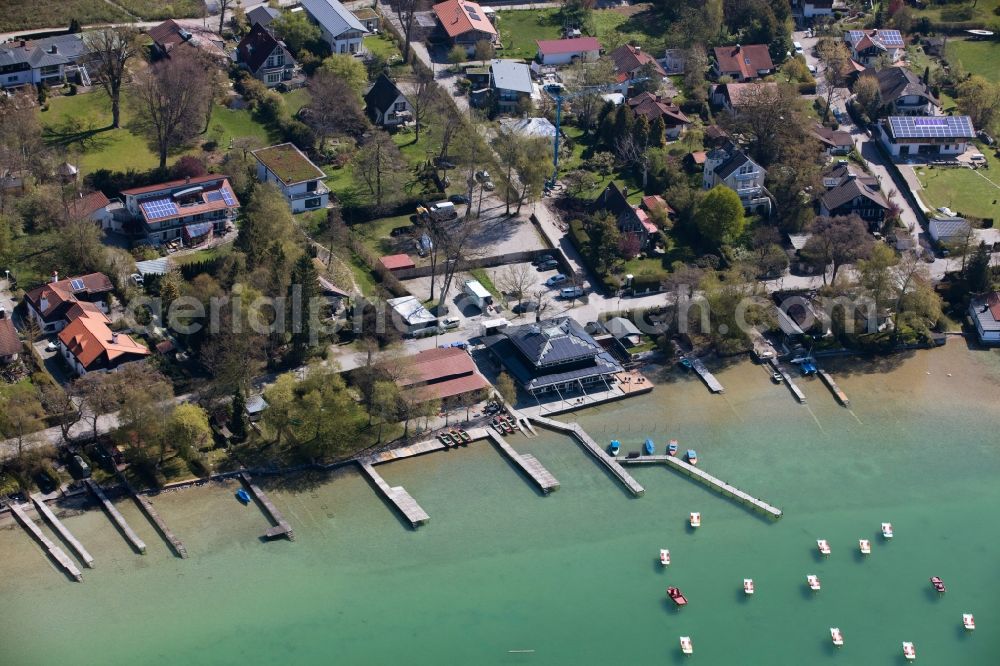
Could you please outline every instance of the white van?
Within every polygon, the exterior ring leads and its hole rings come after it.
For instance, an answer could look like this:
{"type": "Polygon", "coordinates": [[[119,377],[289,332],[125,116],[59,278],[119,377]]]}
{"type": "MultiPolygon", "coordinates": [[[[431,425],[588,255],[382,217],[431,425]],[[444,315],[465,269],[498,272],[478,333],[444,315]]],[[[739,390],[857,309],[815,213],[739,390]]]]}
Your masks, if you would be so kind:
{"type": "Polygon", "coordinates": [[[794,41],[793,44],[794,49],[795,53],[800,55],[805,53],[802,45],[799,41],[794,41]]]}
{"type": "Polygon", "coordinates": [[[429,207],[429,212],[432,218],[439,220],[449,220],[457,218],[458,216],[457,210],[454,204],[449,201],[441,201],[433,204],[429,207]]]}
{"type": "Polygon", "coordinates": [[[575,299],[584,295],[584,291],[581,287],[577,286],[573,286],[571,287],[567,287],[560,290],[560,297],[564,299],[575,299]]]}

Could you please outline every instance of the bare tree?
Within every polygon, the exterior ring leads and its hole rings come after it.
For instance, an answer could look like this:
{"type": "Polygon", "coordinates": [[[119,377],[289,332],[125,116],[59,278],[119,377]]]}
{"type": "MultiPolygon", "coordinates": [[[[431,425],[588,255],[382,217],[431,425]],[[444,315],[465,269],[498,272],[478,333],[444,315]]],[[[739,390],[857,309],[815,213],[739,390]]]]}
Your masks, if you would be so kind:
{"type": "MultiPolygon", "coordinates": [[[[408,99],[413,112],[414,126],[414,143],[419,142],[420,133],[427,119],[435,113],[431,110],[436,107],[440,110],[440,105],[435,105],[435,101],[441,89],[435,83],[432,75],[419,69],[413,91],[408,99]]],[[[442,122],[446,126],[452,123],[442,122]]]]}
{"type": "Polygon", "coordinates": [[[91,31],[84,34],[85,48],[95,62],[95,74],[111,101],[112,111],[112,128],[116,129],[120,127],[120,93],[122,84],[128,72],[128,62],[139,53],[141,48],[138,31],[131,26],[117,26],[91,31]]]}
{"type": "Polygon", "coordinates": [[[117,373],[89,373],[75,381],[72,387],[72,394],[81,401],[83,409],[81,417],[86,419],[91,426],[93,439],[97,438],[99,434],[99,421],[103,415],[116,411],[119,405],[119,386],[117,373]]]}
{"type": "Polygon", "coordinates": [[[49,384],[41,386],[40,393],[40,400],[47,414],[51,415],[59,427],[63,442],[68,442],[70,429],[82,419],[82,414],[72,395],[57,384],[49,384]]]}
{"type": "Polygon", "coordinates": [[[440,239],[442,255],[445,261],[442,277],[442,283],[439,301],[439,308],[443,306],[455,274],[462,262],[471,259],[485,256],[487,249],[476,247],[474,243],[474,237],[480,230],[480,223],[469,221],[461,222],[457,221],[450,234],[444,236],[440,239]]]}
{"type": "Polygon", "coordinates": [[[404,46],[402,56],[404,63],[409,60],[412,30],[415,14],[419,11],[424,8],[426,4],[425,0],[396,0],[394,4],[395,13],[403,29],[404,46]]]}
{"type": "Polygon", "coordinates": [[[835,88],[844,87],[846,80],[847,68],[850,61],[850,55],[845,44],[839,40],[831,38],[821,40],[816,47],[820,60],[825,64],[824,77],[827,86],[826,95],[826,102],[823,121],[828,119],[833,95],[835,88]]]}
{"type": "Polygon", "coordinates": [[[368,128],[368,123],[360,106],[357,95],[344,80],[332,72],[320,68],[309,81],[310,102],[301,112],[302,118],[316,133],[321,141],[331,136],[340,134],[359,139],[368,128]]]}
{"type": "Polygon", "coordinates": [[[373,196],[377,207],[382,207],[388,193],[397,193],[402,183],[402,178],[405,174],[406,164],[398,147],[386,132],[376,129],[367,139],[355,156],[354,161],[356,173],[366,185],[373,196]]]}
{"type": "Polygon", "coordinates": [[[508,265],[496,278],[496,285],[505,295],[517,301],[518,305],[522,302],[527,291],[535,281],[535,273],[531,266],[524,263],[508,265]]]}
{"type": "Polygon", "coordinates": [[[225,22],[225,16],[230,7],[237,3],[237,0],[217,0],[217,4],[219,9],[219,24],[218,33],[221,35],[223,31],[225,22]]]}
{"type": "Polygon", "coordinates": [[[205,106],[211,104],[213,94],[210,88],[212,80],[200,59],[190,54],[179,52],[169,58],[151,66],[137,77],[133,99],[136,108],[137,126],[148,136],[158,152],[160,168],[165,168],[169,151],[187,142],[197,133],[198,121],[204,117],[205,106]]]}
{"type": "Polygon", "coordinates": [[[554,305],[551,298],[551,291],[543,288],[535,291],[534,294],[534,299],[536,304],[535,317],[535,321],[537,322],[541,321],[545,312],[551,309],[554,305]]]}

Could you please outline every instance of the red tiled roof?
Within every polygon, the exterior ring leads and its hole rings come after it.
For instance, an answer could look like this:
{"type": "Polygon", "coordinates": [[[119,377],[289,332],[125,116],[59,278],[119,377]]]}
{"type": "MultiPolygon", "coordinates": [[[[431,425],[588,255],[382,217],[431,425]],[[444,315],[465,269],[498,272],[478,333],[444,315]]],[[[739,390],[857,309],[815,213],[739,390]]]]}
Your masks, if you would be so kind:
{"type": "Polygon", "coordinates": [[[412,371],[409,377],[399,380],[403,386],[408,386],[424,400],[448,398],[470,392],[489,388],[490,384],[480,373],[468,352],[457,348],[438,348],[423,351],[410,358],[412,371]]]}
{"type": "Polygon", "coordinates": [[[610,57],[614,63],[616,70],[619,74],[625,74],[630,75],[643,66],[651,62],[655,71],[661,76],[667,75],[655,58],[643,51],[638,47],[626,44],[618,48],[611,52],[610,57]]]}
{"type": "Polygon", "coordinates": [[[102,315],[103,319],[92,316],[82,316],[71,322],[59,334],[59,339],[83,367],[89,370],[99,360],[103,359],[106,365],[111,365],[117,360],[127,355],[146,356],[151,353],[147,348],[137,343],[128,335],[118,334],[117,339],[106,322],[107,318],[102,315]]]}
{"type": "Polygon", "coordinates": [[[760,89],[771,88],[777,88],[777,84],[773,82],[751,82],[747,83],[729,83],[722,86],[724,91],[725,96],[729,99],[729,102],[732,107],[738,107],[744,102],[748,92],[760,89]]]}
{"type": "Polygon", "coordinates": [[[987,296],[986,302],[994,319],[1000,322],[1000,292],[993,292],[987,296]]]}
{"type": "Polygon", "coordinates": [[[21,352],[22,345],[12,321],[10,318],[10,313],[6,313],[3,319],[0,319],[0,356],[12,356],[21,352]]]}
{"type": "Polygon", "coordinates": [[[635,209],[635,214],[639,222],[648,233],[653,234],[658,231],[656,224],[650,219],[648,213],[644,210],[640,208],[635,209]]]}
{"type": "Polygon", "coordinates": [[[595,37],[580,37],[578,38],[551,40],[536,40],[538,47],[538,51],[544,55],[550,55],[592,51],[596,51],[600,49],[600,43],[595,37]]]}
{"type": "Polygon", "coordinates": [[[690,121],[682,111],[669,100],[648,92],[644,92],[628,100],[628,104],[636,114],[641,115],[652,121],[658,117],[662,117],[667,127],[690,124],[690,121]]]}
{"type": "Polygon", "coordinates": [[[75,304],[78,300],[74,294],[84,292],[90,295],[104,293],[112,291],[113,286],[109,278],[102,273],[91,273],[83,276],[61,280],[44,284],[26,293],[25,298],[44,318],[64,304],[75,304]],[[79,279],[83,284],[83,290],[74,290],[72,282],[79,279]],[[46,299],[48,307],[42,310],[41,305],[42,298],[46,299]]]}
{"type": "Polygon", "coordinates": [[[703,165],[706,160],[706,151],[693,151],[690,155],[694,164],[699,165],[703,165]]]}
{"type": "Polygon", "coordinates": [[[102,192],[96,191],[76,199],[71,202],[68,207],[70,218],[74,220],[82,220],[87,218],[95,212],[109,205],[110,201],[102,192]]]}
{"type": "Polygon", "coordinates": [[[185,185],[190,185],[192,186],[215,180],[228,178],[228,176],[220,174],[208,174],[203,176],[195,177],[188,179],[181,179],[143,187],[133,188],[121,191],[121,195],[138,195],[163,191],[185,185]]]}
{"type": "Polygon", "coordinates": [[[734,47],[715,47],[714,52],[720,74],[738,74],[744,78],[758,77],[758,71],[775,69],[766,45],[754,44],[756,45],[738,45],[734,47]]]}
{"type": "Polygon", "coordinates": [[[415,264],[411,258],[406,254],[398,254],[394,255],[389,255],[381,257],[379,260],[388,270],[397,270],[414,268],[415,264]]]}
{"type": "Polygon", "coordinates": [[[481,7],[475,3],[462,0],[447,0],[432,6],[434,12],[449,36],[454,38],[474,30],[490,34],[497,35],[496,30],[481,7]]]}
{"type": "Polygon", "coordinates": [[[648,211],[652,211],[652,209],[659,207],[664,207],[669,215],[675,212],[669,205],[661,195],[649,195],[643,197],[641,201],[642,207],[648,211]]]}
{"type": "MultiPolygon", "coordinates": [[[[210,177],[192,178],[190,182],[184,181],[172,181],[172,186],[162,185],[152,191],[162,193],[138,198],[139,208],[143,217],[148,223],[161,222],[174,219],[187,218],[199,214],[209,213],[215,211],[239,208],[240,204],[227,178],[223,176],[215,175],[210,177]],[[189,202],[175,206],[177,212],[172,214],[161,214],[152,219],[149,215],[144,204],[156,199],[170,199],[174,191],[178,193],[189,186],[196,187],[203,182],[211,182],[208,187],[200,192],[201,201],[189,202]],[[227,203],[224,196],[208,197],[214,192],[223,192],[228,194],[232,204],[227,203]]],[[[131,190],[130,195],[135,196],[131,190]]]]}

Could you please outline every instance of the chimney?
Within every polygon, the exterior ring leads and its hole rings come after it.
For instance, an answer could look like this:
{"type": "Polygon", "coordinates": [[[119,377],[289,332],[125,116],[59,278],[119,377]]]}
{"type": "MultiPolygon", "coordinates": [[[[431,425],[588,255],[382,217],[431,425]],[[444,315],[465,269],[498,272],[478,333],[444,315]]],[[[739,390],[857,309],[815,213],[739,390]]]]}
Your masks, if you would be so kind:
{"type": "Polygon", "coordinates": [[[111,343],[113,344],[117,344],[118,342],[119,333],[115,332],[112,332],[111,343]]]}
{"type": "Polygon", "coordinates": [[[52,54],[57,54],[58,52],[58,46],[54,44],[50,46],[49,53],[52,54]]]}
{"type": "Polygon", "coordinates": [[[185,180],[185,184],[189,184],[191,180],[191,178],[190,176],[186,176],[185,180]]]}
{"type": "Polygon", "coordinates": [[[642,51],[642,49],[640,45],[636,45],[634,48],[635,52],[637,53],[641,53],[642,51]]]}
{"type": "Polygon", "coordinates": [[[0,320],[2,320],[6,319],[6,310],[4,307],[0,306],[0,320]]]}
{"type": "Polygon", "coordinates": [[[20,46],[22,47],[26,47],[27,45],[27,44],[26,40],[21,40],[20,42],[20,46]]]}
{"type": "Polygon", "coordinates": [[[59,278],[59,276],[58,271],[53,271],[52,276],[51,282],[53,283],[58,282],[59,278]]]}

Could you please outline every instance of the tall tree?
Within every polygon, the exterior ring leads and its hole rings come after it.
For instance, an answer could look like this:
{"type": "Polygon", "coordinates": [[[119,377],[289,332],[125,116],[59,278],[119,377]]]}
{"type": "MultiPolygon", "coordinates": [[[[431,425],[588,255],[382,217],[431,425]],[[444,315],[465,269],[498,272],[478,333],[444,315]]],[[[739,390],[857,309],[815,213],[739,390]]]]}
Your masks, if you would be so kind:
{"type": "Polygon", "coordinates": [[[85,47],[95,65],[93,71],[110,99],[112,110],[112,128],[116,129],[120,127],[120,99],[121,87],[128,71],[128,62],[138,54],[141,48],[138,31],[131,26],[116,26],[87,32],[84,36],[85,47]]]}
{"type": "Polygon", "coordinates": [[[368,123],[361,108],[358,96],[344,80],[334,73],[320,68],[309,80],[310,101],[302,110],[301,115],[305,123],[311,127],[321,141],[332,136],[345,135],[356,139],[361,137],[368,128],[368,123]]]}
{"type": "Polygon", "coordinates": [[[82,414],[71,393],[67,391],[59,384],[43,384],[39,391],[41,403],[47,413],[56,423],[59,427],[61,436],[64,443],[69,442],[69,434],[72,427],[81,420],[82,414]]]}
{"type": "Polygon", "coordinates": [[[854,86],[853,90],[856,100],[861,107],[870,122],[877,120],[882,103],[880,88],[878,81],[874,76],[860,76],[854,86]]]}
{"type": "Polygon", "coordinates": [[[219,13],[219,22],[218,33],[222,35],[225,24],[225,19],[226,13],[234,4],[238,4],[240,0],[216,0],[219,13]]]}
{"type": "Polygon", "coordinates": [[[322,35],[321,31],[318,25],[312,22],[304,11],[298,12],[284,11],[270,25],[277,32],[294,55],[299,56],[301,51],[319,41],[322,35]]]}
{"type": "Polygon", "coordinates": [[[978,75],[974,75],[956,87],[958,110],[971,117],[974,127],[988,131],[995,131],[1000,125],[1000,83],[993,83],[978,75]]]}
{"type": "Polygon", "coordinates": [[[408,62],[410,56],[412,33],[414,18],[416,13],[426,8],[427,0],[395,0],[393,5],[399,22],[403,29],[403,51],[402,56],[403,62],[408,62]]]}
{"type": "Polygon", "coordinates": [[[501,398],[507,404],[516,404],[517,394],[516,386],[510,375],[506,372],[501,372],[496,382],[495,387],[501,398]]]}
{"type": "Polygon", "coordinates": [[[42,417],[45,413],[34,387],[29,384],[21,384],[6,392],[0,399],[0,434],[5,438],[14,440],[18,458],[23,455],[25,446],[29,443],[32,434],[43,427],[42,417]]]}
{"type": "Polygon", "coordinates": [[[366,136],[365,141],[354,157],[355,174],[368,189],[374,200],[376,207],[382,207],[387,200],[396,198],[405,178],[406,163],[398,147],[391,137],[384,130],[376,129],[366,136]]]}
{"type": "Polygon", "coordinates": [[[700,235],[705,243],[714,249],[723,244],[731,242],[741,235],[746,223],[743,206],[737,193],[724,185],[719,185],[709,191],[697,206],[694,221],[700,235]]]}
{"type": "Polygon", "coordinates": [[[835,89],[845,86],[851,56],[844,42],[838,39],[824,38],[818,42],[816,49],[820,59],[825,64],[824,75],[826,87],[826,96],[823,120],[828,120],[833,96],[835,89]]]}
{"type": "MultiPolygon", "coordinates": [[[[407,98],[411,106],[414,125],[414,138],[413,143],[418,143],[420,139],[420,133],[430,116],[431,117],[435,110],[443,110],[438,102],[438,98],[441,90],[434,81],[432,74],[421,68],[416,73],[411,94],[407,98]]],[[[439,118],[445,126],[456,123],[445,122],[443,118],[439,118]]]]}
{"type": "Polygon", "coordinates": [[[319,322],[320,313],[314,313],[312,309],[317,292],[318,273],[311,257],[307,254],[302,254],[293,267],[290,291],[291,306],[288,313],[292,319],[291,323],[293,355],[299,361],[305,358],[308,347],[318,337],[318,332],[315,327],[319,322]]]}
{"type": "Polygon", "coordinates": [[[848,216],[828,217],[817,217],[808,227],[811,234],[801,252],[804,258],[822,266],[824,271],[824,285],[826,281],[826,268],[832,264],[831,281],[835,283],[839,269],[844,265],[857,262],[870,256],[875,241],[869,232],[867,225],[859,216],[853,214],[848,216]]]}
{"type": "Polygon", "coordinates": [[[360,59],[351,54],[334,54],[323,60],[319,70],[331,73],[341,79],[355,94],[360,100],[368,84],[368,77],[366,68],[360,59]]]}
{"type": "Polygon", "coordinates": [[[802,100],[794,86],[786,84],[769,85],[754,82],[742,92],[739,113],[723,117],[723,124],[735,134],[742,134],[749,142],[749,151],[755,160],[766,167],[782,160],[784,151],[791,147],[798,146],[806,140],[802,117],[802,100]]]}
{"type": "Polygon", "coordinates": [[[242,389],[237,388],[233,395],[230,407],[231,411],[228,426],[234,440],[240,442],[246,438],[247,434],[246,400],[242,389]]]}

